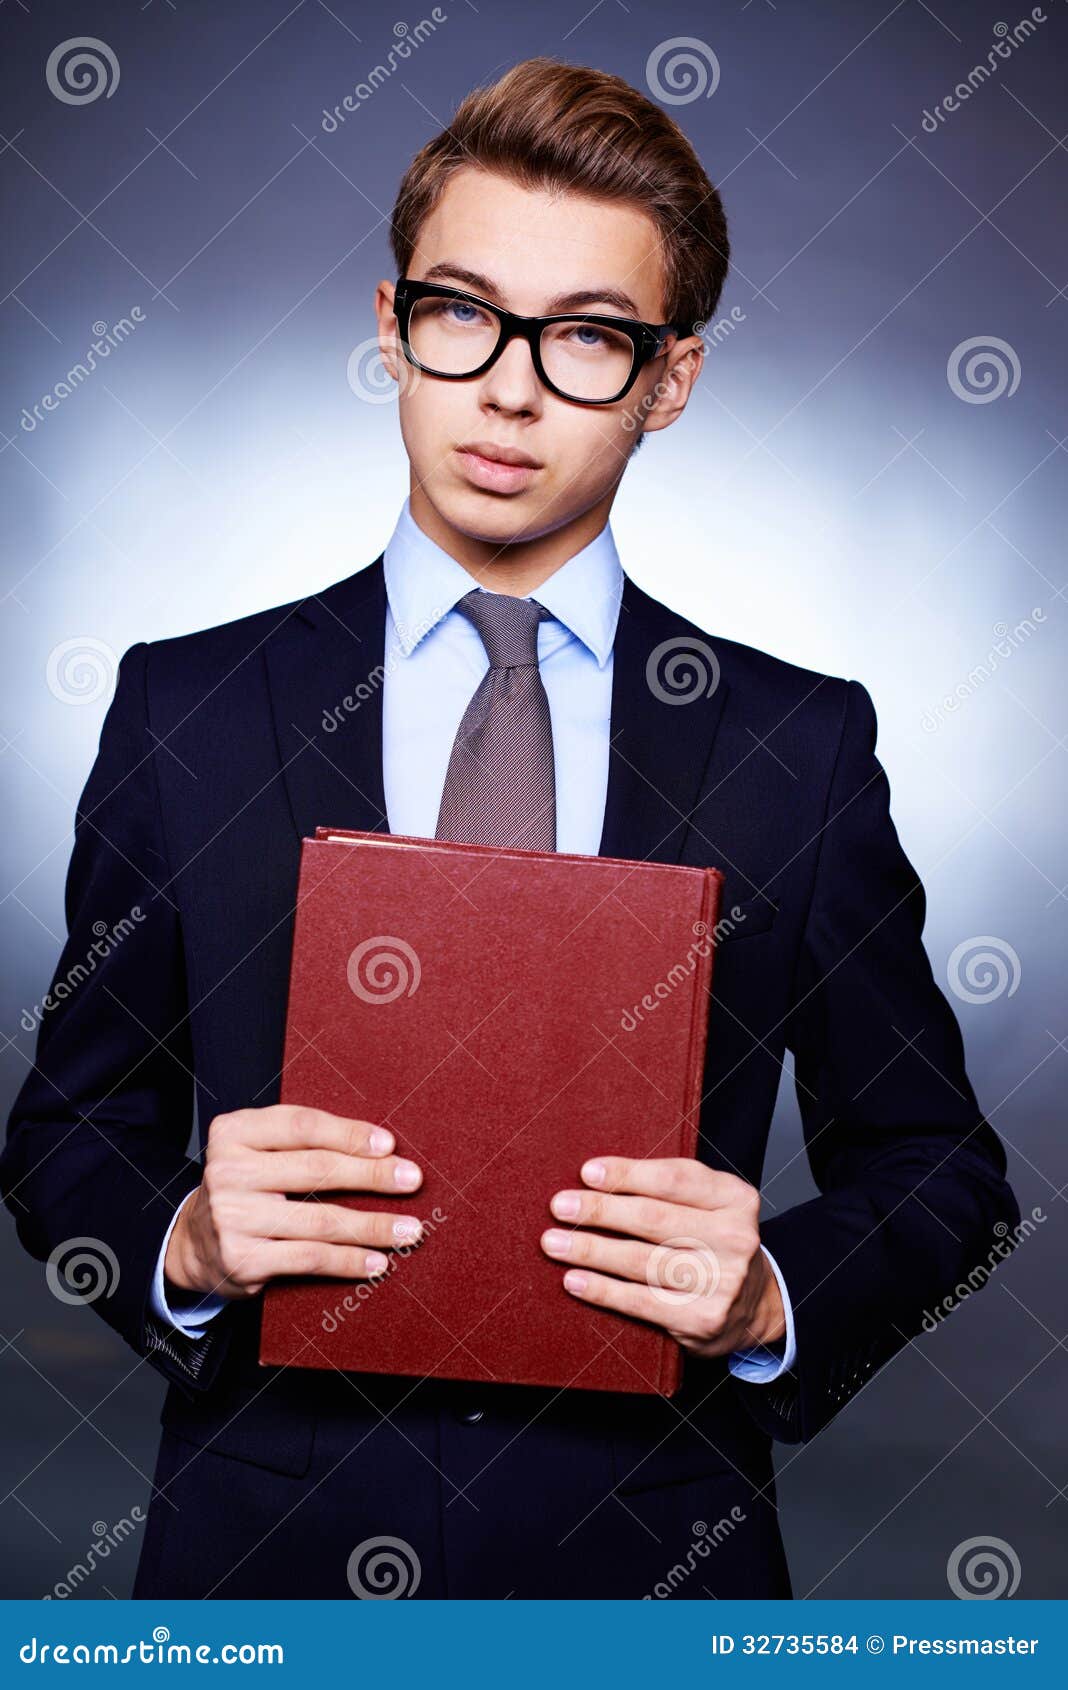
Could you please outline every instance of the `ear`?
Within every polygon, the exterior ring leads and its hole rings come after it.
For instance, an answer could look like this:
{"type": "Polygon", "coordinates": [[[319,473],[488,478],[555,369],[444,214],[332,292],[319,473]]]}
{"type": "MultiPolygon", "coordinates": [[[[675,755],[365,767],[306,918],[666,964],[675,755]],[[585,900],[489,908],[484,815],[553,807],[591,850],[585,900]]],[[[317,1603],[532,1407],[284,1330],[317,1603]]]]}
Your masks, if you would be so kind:
{"type": "Polygon", "coordinates": [[[399,367],[401,356],[398,340],[398,328],[394,311],[395,284],[387,280],[381,280],[377,286],[375,296],[375,307],[381,356],[385,367],[394,380],[399,380],[399,367]]]}
{"type": "Polygon", "coordinates": [[[637,401],[628,401],[635,414],[635,422],[645,432],[655,431],[671,425],[685,408],[704,361],[705,347],[700,335],[690,335],[675,341],[666,353],[651,363],[637,401]]]}

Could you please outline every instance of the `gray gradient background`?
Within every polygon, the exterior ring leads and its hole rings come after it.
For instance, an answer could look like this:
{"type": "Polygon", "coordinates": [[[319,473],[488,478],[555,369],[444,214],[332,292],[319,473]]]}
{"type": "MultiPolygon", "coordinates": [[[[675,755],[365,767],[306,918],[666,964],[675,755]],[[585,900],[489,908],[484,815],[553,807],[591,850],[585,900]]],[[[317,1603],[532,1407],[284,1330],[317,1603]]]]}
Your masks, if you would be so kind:
{"type": "MultiPolygon", "coordinates": [[[[642,87],[649,53],[670,37],[698,36],[717,54],[722,76],[715,94],[672,107],[725,197],[736,255],[721,309],[737,326],[712,352],[685,419],[647,444],[630,467],[612,519],[625,566],[640,584],[710,630],[864,683],[874,696],[899,833],[929,892],[926,944],[939,979],[960,942],[988,934],[1020,958],[1017,988],[954,999],[979,1099],[1006,1141],[1021,1208],[1048,1216],[986,1292],[892,1363],[811,1447],[780,1450],[782,1516],[798,1596],[945,1596],[947,1556],[969,1537],[1003,1537],[1021,1560],[1020,1596],[1066,1595],[1065,1181],[1065,699],[1066,239],[1068,14],[1047,0],[1047,22],[932,136],[920,121],[1025,10],[950,0],[626,4],[445,0],[446,22],[331,136],[319,119],[388,52],[401,13],[337,1],[59,5],[9,0],[0,13],[0,60],[4,65],[3,441],[2,869],[4,1089],[10,1099],[33,1052],[19,1015],[43,993],[59,950],[73,807],[93,757],[107,698],[58,697],[47,678],[58,647],[87,638],[110,649],[202,627],[328,584],[371,561],[387,539],[408,477],[393,404],[357,398],[345,377],[350,354],[373,334],[372,285],[392,273],[385,228],[401,170],[471,85],[536,52],[607,67],[642,87]],[[81,32],[106,39],[122,66],[114,97],[68,106],[48,93],[44,65],[55,44],[81,32]],[[1007,341],[1020,365],[1018,390],[983,404],[960,399],[946,377],[953,348],[977,335],[1007,341]],[[94,321],[114,322],[140,305],[145,323],[32,433],[19,420],[89,347],[94,321]],[[975,677],[997,634],[1039,610],[1042,618],[985,680],[975,677]],[[967,698],[932,732],[930,711],[960,685],[967,698]]],[[[2,1243],[3,1595],[43,1595],[90,1546],[95,1522],[114,1523],[147,1497],[163,1384],[89,1312],[59,1304],[5,1223],[2,1243]]],[[[784,1076],[766,1194],[776,1209],[810,1193],[790,1075],[784,1076]]],[[[136,1540],[81,1589],[86,1597],[128,1594],[136,1540]]]]}

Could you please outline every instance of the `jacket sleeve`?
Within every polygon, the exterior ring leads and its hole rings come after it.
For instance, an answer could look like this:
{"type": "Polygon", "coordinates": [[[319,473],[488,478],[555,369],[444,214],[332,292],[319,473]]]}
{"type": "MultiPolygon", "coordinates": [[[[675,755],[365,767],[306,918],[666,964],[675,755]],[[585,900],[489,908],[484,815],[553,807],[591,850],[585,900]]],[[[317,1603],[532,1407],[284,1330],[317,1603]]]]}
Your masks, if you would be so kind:
{"type": "Polygon", "coordinates": [[[193,1120],[193,1075],[181,926],[162,834],[154,755],[146,708],[147,645],[140,643],[125,653],[101,735],[98,755],[78,804],[64,900],[68,936],[48,992],[28,1018],[38,1024],[36,1057],[12,1108],[0,1171],[0,1188],[26,1250],[43,1262],[65,1301],[85,1300],[140,1354],[189,1394],[208,1388],[227,1347],[229,1319],[224,1314],[201,1339],[188,1338],[153,1313],[150,1297],[156,1258],[173,1213],[201,1179],[201,1164],[185,1155],[193,1120]]]}
{"type": "Polygon", "coordinates": [[[966,1074],[962,1036],[951,1006],[936,982],[921,938],[927,900],[891,819],[888,780],[875,754],[876,712],[864,686],[847,682],[842,728],[787,1026],[807,1155],[820,1196],[763,1222],[760,1233],[789,1286],[796,1329],[796,1366],[769,1386],[737,1384],[753,1417],[772,1435],[786,1442],[808,1441],[909,1340],[961,1282],[981,1283],[1010,1247],[1019,1218],[1001,1143],[982,1115],[966,1074]]]}

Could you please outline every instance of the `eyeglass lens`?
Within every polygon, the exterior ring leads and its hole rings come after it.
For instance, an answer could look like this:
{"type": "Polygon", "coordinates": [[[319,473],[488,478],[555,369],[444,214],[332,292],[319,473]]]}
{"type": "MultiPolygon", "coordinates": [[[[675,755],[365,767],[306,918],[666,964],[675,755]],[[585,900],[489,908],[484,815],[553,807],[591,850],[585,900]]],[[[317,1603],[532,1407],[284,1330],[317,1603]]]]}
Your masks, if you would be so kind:
{"type": "MultiPolygon", "coordinates": [[[[628,335],[578,319],[545,325],[540,336],[540,352],[546,375],[560,391],[572,398],[588,400],[610,399],[627,383],[635,356],[635,348],[628,335]]],[[[495,350],[501,330],[497,315],[467,300],[431,296],[415,302],[410,317],[409,340],[415,358],[431,372],[459,376],[470,374],[482,366],[495,350]]]]}

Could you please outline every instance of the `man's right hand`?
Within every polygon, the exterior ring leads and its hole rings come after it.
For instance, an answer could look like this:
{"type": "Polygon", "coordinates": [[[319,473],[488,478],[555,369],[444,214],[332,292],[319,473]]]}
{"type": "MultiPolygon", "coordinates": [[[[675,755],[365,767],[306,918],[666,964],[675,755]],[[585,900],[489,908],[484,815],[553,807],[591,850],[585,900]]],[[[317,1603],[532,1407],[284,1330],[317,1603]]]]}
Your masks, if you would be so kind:
{"type": "Polygon", "coordinates": [[[394,1134],[369,1122],[339,1117],[314,1108],[282,1104],[218,1115],[209,1127],[203,1181],[183,1204],[168,1243],[164,1272],[167,1286],[188,1294],[216,1294],[237,1299],[255,1296],[272,1276],[309,1274],[344,1279],[372,1278],[389,1268],[384,1248],[410,1247],[423,1236],[417,1217],[357,1209],[326,1201],[290,1202],[286,1194],[375,1192],[401,1197],[419,1188],[423,1172],[414,1162],[393,1155],[394,1134]]]}

